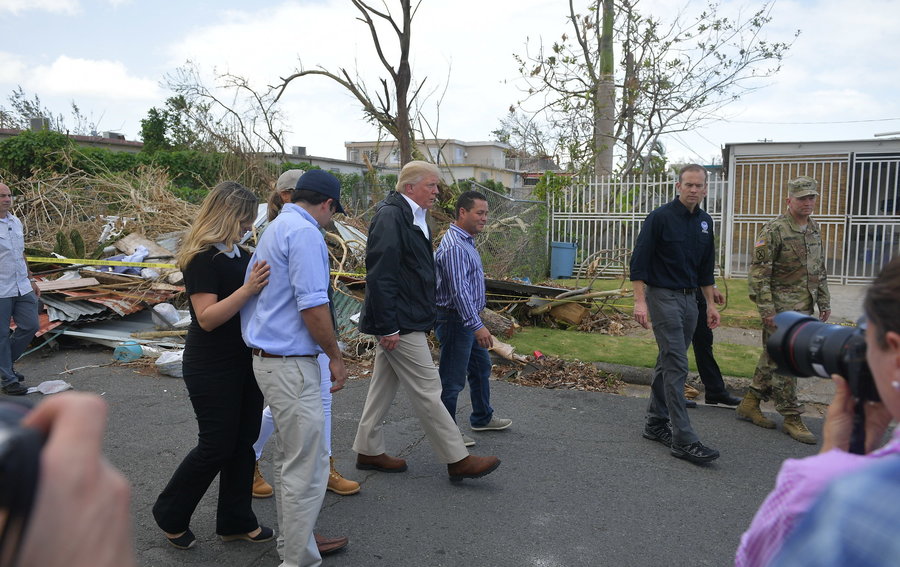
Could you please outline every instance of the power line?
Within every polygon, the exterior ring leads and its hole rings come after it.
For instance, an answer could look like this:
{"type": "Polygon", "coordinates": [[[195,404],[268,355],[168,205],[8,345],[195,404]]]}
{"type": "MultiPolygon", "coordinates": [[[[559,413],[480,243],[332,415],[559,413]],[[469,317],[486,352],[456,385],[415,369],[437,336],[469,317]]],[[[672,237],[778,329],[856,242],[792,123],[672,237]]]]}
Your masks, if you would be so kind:
{"type": "Polygon", "coordinates": [[[867,119],[863,120],[837,121],[803,122],[780,122],[758,121],[751,121],[731,120],[723,117],[722,122],[746,124],[773,125],[820,125],[843,124],[869,123],[878,122],[900,121],[900,118],[867,119]]]}

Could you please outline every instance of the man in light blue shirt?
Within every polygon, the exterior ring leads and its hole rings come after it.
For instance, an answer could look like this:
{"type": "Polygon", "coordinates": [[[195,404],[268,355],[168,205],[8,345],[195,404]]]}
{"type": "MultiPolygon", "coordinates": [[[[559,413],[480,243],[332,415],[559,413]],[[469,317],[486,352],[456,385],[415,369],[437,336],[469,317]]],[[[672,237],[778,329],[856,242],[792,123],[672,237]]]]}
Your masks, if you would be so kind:
{"type": "Polygon", "coordinates": [[[25,395],[28,389],[19,382],[25,378],[13,369],[13,364],[23,353],[39,329],[38,306],[39,289],[34,281],[30,279],[30,274],[24,254],[24,235],[22,223],[10,211],[12,204],[12,193],[7,185],[0,183],[0,319],[3,323],[0,333],[0,389],[6,395],[25,395]],[[16,330],[10,334],[9,329],[9,319],[15,320],[16,330]]]}
{"type": "Polygon", "coordinates": [[[324,441],[324,415],[320,392],[320,373],[316,356],[323,351],[329,358],[333,393],[343,387],[347,374],[335,334],[328,299],[329,273],[328,252],[319,227],[329,224],[335,212],[343,212],[340,202],[340,181],[324,170],[310,170],[299,179],[291,199],[265,231],[249,265],[264,259],[270,267],[269,285],[240,310],[243,339],[253,351],[253,367],[257,381],[272,412],[276,429],[274,480],[279,532],[277,549],[285,567],[321,565],[313,530],[325,494],[329,469],[328,451],[324,441]]]}

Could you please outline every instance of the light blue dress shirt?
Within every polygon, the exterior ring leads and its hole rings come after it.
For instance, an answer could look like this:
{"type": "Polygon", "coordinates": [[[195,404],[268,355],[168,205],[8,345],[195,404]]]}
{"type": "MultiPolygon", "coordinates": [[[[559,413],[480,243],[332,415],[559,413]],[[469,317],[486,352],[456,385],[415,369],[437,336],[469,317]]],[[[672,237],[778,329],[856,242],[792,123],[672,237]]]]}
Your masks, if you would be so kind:
{"type": "Polygon", "coordinates": [[[329,263],[326,245],[317,222],[304,208],[289,202],[264,232],[248,267],[248,276],[255,262],[265,260],[270,267],[269,282],[260,293],[249,300],[241,310],[241,325],[244,341],[250,348],[258,348],[272,354],[291,356],[317,354],[323,351],[313,339],[300,316],[301,311],[328,303],[329,263]]]}
{"type": "Polygon", "coordinates": [[[25,295],[33,291],[28,275],[28,270],[24,257],[24,235],[22,223],[10,213],[4,218],[0,218],[0,297],[15,297],[25,295]]]}

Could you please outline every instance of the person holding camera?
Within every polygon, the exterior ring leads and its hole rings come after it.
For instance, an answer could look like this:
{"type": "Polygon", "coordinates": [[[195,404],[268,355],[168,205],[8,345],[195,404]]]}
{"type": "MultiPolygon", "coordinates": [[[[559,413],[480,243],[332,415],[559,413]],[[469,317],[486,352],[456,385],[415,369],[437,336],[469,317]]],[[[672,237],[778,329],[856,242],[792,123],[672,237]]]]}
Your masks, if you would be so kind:
{"type": "Polygon", "coordinates": [[[823,246],[819,226],[811,217],[818,195],[816,179],[806,176],[801,176],[788,181],[787,212],[766,224],[757,238],[748,280],[750,299],[757,304],[763,326],[763,350],[756,368],[751,385],[736,411],[738,417],[765,429],[775,429],[775,423],[763,415],[760,409],[760,400],[774,399],[776,409],[783,417],[783,431],[799,442],[810,444],[817,444],[817,439],[799,417],[805,409],[798,403],[796,391],[796,377],[774,374],[776,366],[764,347],[774,329],[774,316],[778,313],[791,310],[810,315],[818,305],[820,321],[827,321],[831,313],[823,246]]]}
{"type": "MultiPolygon", "coordinates": [[[[48,397],[21,419],[22,431],[40,432],[47,439],[34,459],[39,459],[39,472],[34,478],[18,481],[11,475],[3,479],[8,492],[15,486],[16,492],[5,496],[6,503],[21,502],[28,489],[21,485],[24,481],[36,483],[34,498],[28,510],[4,509],[0,517],[4,537],[0,551],[0,565],[54,567],[133,567],[137,565],[134,548],[133,525],[130,513],[131,487],[124,475],[107,461],[102,450],[104,432],[106,428],[107,403],[98,395],[76,392],[65,392],[48,397]]],[[[38,463],[22,463],[15,470],[23,474],[38,463]]],[[[18,436],[13,434],[5,440],[7,451],[18,436]]],[[[14,403],[5,398],[1,403],[7,405],[14,403]]],[[[17,411],[28,411],[21,405],[17,411]]]]}
{"type": "MultiPolygon", "coordinates": [[[[749,528],[743,535],[736,556],[736,565],[742,567],[769,565],[797,526],[808,517],[804,531],[786,546],[780,565],[872,565],[871,554],[891,559],[884,564],[896,565],[900,555],[884,555],[885,545],[866,545],[874,532],[885,534],[896,545],[900,519],[895,498],[888,496],[890,487],[880,488],[882,482],[893,483],[893,494],[900,497],[900,429],[895,430],[887,444],[878,448],[892,419],[900,421],[900,258],[895,258],[884,270],[867,291],[864,303],[866,319],[864,327],[866,359],[880,402],[867,401],[864,406],[864,455],[849,453],[856,405],[852,389],[843,377],[832,375],[837,390],[826,416],[823,445],[818,455],[800,459],[789,459],[782,465],[774,488],[758,510],[749,528]],[[870,518],[870,512],[888,502],[893,514],[891,522],[880,522],[870,518]],[[835,479],[840,479],[816,507],[810,510],[816,500],[835,479]],[[892,467],[893,477],[883,474],[884,467],[892,467]]],[[[858,376],[847,376],[852,381],[868,380],[868,373],[863,372],[858,376]]],[[[865,384],[857,384],[855,391],[865,391],[865,384]]]]}

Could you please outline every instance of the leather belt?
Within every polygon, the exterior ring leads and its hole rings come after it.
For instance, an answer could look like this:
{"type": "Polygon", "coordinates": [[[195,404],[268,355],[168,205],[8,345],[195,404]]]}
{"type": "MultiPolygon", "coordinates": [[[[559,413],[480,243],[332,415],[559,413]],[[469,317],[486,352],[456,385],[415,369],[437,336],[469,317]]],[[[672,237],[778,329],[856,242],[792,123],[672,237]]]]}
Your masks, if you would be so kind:
{"type": "Polygon", "coordinates": [[[284,355],[272,354],[265,351],[257,348],[253,348],[251,353],[255,356],[266,358],[280,358],[303,357],[316,357],[317,355],[313,354],[291,355],[284,355]]]}
{"type": "Polygon", "coordinates": [[[695,294],[698,288],[679,288],[681,289],[677,289],[671,290],[680,293],[681,293],[685,295],[691,295],[695,294]]]}

